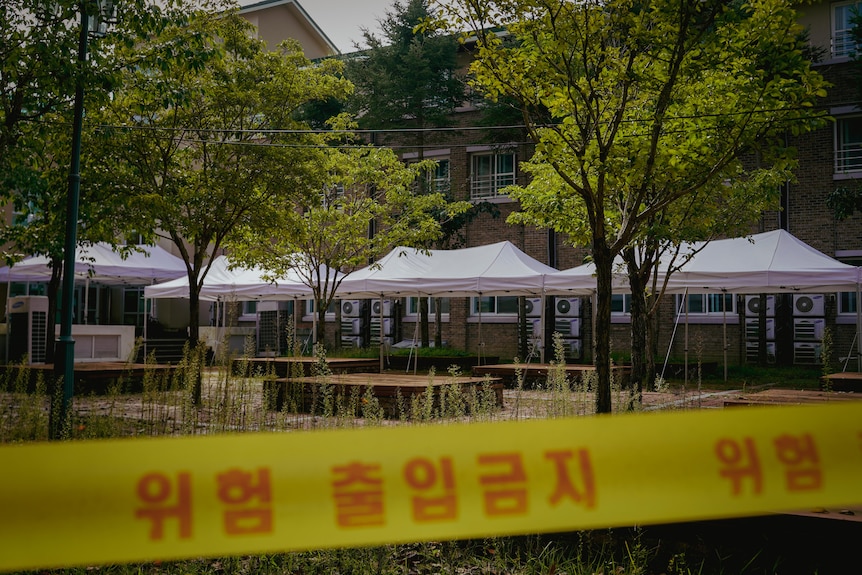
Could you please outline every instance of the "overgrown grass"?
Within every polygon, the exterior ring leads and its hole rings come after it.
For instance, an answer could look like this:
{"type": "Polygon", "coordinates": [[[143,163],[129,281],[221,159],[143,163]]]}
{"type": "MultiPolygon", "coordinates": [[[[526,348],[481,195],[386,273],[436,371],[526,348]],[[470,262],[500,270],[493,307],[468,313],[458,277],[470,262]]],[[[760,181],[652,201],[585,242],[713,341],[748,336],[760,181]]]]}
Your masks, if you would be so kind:
{"type": "MultiPolygon", "coordinates": [[[[508,394],[507,409],[501,410],[488,380],[482,386],[432,385],[461,375],[457,368],[441,374],[430,371],[425,392],[410,399],[399,396],[393,406],[384,406],[368,387],[341,391],[328,367],[326,351],[319,347],[313,373],[316,383],[309,389],[290,383],[284,389],[282,410],[275,411],[275,374],[271,371],[253,372],[248,361],[223,352],[215,357],[215,365],[206,366],[204,349],[187,350],[183,361],[171,375],[148,369],[140,382],[123,377],[98,393],[76,398],[71,418],[65,426],[69,440],[269,431],[294,431],[386,425],[447,424],[454,422],[590,415],[594,412],[594,373],[573,380],[564,369],[563,350],[558,341],[554,365],[547,379],[526,390],[522,373],[508,394]],[[193,404],[192,383],[203,372],[204,389],[202,405],[193,404]]],[[[270,574],[473,574],[615,574],[768,573],[756,549],[743,558],[687,546],[674,547],[640,529],[618,529],[550,535],[420,543],[356,549],[332,549],[307,552],[67,569],[55,573],[180,574],[253,573],[270,574]]],[[[47,440],[51,382],[40,373],[21,366],[0,375],[0,444],[47,440]]],[[[784,386],[810,388],[819,376],[818,370],[734,367],[730,380],[738,387],[778,383],[784,386]]],[[[617,411],[637,409],[627,391],[614,381],[612,392],[617,411]]],[[[291,374],[294,379],[304,375],[296,363],[291,374]]],[[[711,388],[715,382],[712,375],[704,380],[711,388]]]]}

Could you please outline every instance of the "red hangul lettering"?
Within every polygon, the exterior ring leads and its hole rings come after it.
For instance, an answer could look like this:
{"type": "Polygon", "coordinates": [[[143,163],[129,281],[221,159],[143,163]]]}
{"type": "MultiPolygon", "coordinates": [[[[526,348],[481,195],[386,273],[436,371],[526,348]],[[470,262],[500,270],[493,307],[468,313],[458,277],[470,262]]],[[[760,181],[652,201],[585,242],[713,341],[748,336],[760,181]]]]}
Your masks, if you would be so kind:
{"type": "Polygon", "coordinates": [[[139,479],[136,490],[137,496],[144,505],[135,512],[137,518],[147,519],[152,522],[149,536],[150,540],[162,540],[164,536],[164,522],[170,518],[177,518],[179,525],[179,538],[184,539],[190,538],[192,533],[191,500],[191,475],[187,472],[181,472],[177,474],[176,488],[174,490],[170,477],[166,474],[155,472],[144,475],[139,479]]]}
{"type": "Polygon", "coordinates": [[[335,503],[337,524],[343,527],[358,527],[384,524],[383,481],[379,475],[381,471],[381,464],[365,464],[358,462],[352,462],[343,466],[334,466],[331,471],[335,477],[332,483],[335,503]]]}
{"type": "Polygon", "coordinates": [[[808,434],[797,436],[786,434],[773,439],[779,461],[788,468],[785,474],[787,489],[791,491],[797,491],[816,490],[822,488],[822,472],[819,466],[819,456],[812,436],[808,434]]]}
{"type": "Polygon", "coordinates": [[[728,467],[720,469],[720,475],[731,480],[732,484],[732,495],[739,495],[742,491],[743,478],[750,477],[753,483],[753,492],[758,495],[762,490],[762,471],[753,438],[745,437],[742,443],[728,438],[720,439],[715,446],[715,452],[719,460],[728,467]]]}
{"type": "Polygon", "coordinates": [[[270,470],[266,468],[258,468],[255,473],[236,469],[232,469],[217,475],[217,493],[219,500],[230,507],[224,512],[224,524],[225,532],[229,535],[235,535],[273,532],[273,520],[271,502],[271,477],[270,470]]]}
{"type": "Polygon", "coordinates": [[[487,454],[478,456],[478,462],[480,466],[487,466],[504,467],[499,473],[480,475],[480,485],[487,487],[484,493],[484,503],[485,513],[490,516],[512,515],[523,514],[527,512],[527,490],[525,484],[527,480],[521,455],[517,453],[505,453],[503,454],[487,454]]]}
{"type": "Polygon", "coordinates": [[[583,487],[583,492],[577,489],[569,472],[569,463],[575,456],[575,452],[571,450],[550,451],[545,453],[545,458],[551,460],[554,464],[556,476],[556,484],[554,492],[549,499],[551,505],[556,506],[564,497],[568,497],[577,503],[583,502],[586,508],[595,508],[595,480],[588,449],[579,449],[577,452],[576,471],[581,480],[583,487]]]}
{"type": "Polygon", "coordinates": [[[455,485],[453,463],[451,457],[442,457],[439,462],[439,470],[432,460],[423,458],[418,458],[408,461],[404,468],[404,476],[407,483],[410,488],[417,491],[435,490],[435,494],[431,496],[424,494],[412,496],[411,501],[413,519],[418,522],[457,519],[457,500],[455,492],[455,485]]]}

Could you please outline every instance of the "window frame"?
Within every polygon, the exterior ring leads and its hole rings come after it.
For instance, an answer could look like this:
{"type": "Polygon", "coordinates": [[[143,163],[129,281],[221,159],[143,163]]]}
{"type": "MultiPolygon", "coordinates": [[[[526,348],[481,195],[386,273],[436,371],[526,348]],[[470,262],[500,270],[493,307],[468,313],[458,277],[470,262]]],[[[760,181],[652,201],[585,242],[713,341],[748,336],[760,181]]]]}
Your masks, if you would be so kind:
{"type": "MultiPolygon", "coordinates": [[[[418,306],[419,298],[415,296],[405,297],[404,315],[403,320],[408,322],[413,321],[417,321],[419,316],[419,311],[418,306]]],[[[448,321],[451,308],[451,298],[447,297],[440,297],[441,301],[441,321],[448,321]]],[[[429,302],[429,316],[435,315],[435,301],[438,296],[427,296],[426,298],[429,302]]]]}
{"type": "Polygon", "coordinates": [[[678,317],[682,321],[686,320],[690,323],[716,323],[739,324],[738,302],[736,295],[730,292],[710,292],[704,293],[674,294],[674,318],[678,317]],[[687,301],[692,301],[691,298],[701,298],[701,311],[690,311],[688,303],[684,308],[681,304],[681,298],[687,298],[687,301]],[[725,310],[713,303],[723,301],[731,305],[725,310]]]}
{"type": "Polygon", "coordinates": [[[862,114],[839,116],[835,120],[834,135],[834,174],[858,173],[862,172],[862,114]],[[859,123],[857,132],[859,135],[858,141],[854,142],[845,142],[844,132],[844,128],[851,121],[855,121],[859,123]],[[854,153],[851,158],[850,152],[854,153]]]}
{"type": "Polygon", "coordinates": [[[852,28],[851,20],[854,16],[852,12],[855,6],[858,10],[862,9],[862,3],[854,1],[848,2],[839,2],[831,5],[830,14],[830,51],[833,59],[849,59],[858,50],[859,46],[852,42],[851,32],[852,28]],[[844,20],[843,26],[839,28],[839,22],[844,20]],[[848,9],[845,16],[844,9],[848,9]]]}
{"type": "Polygon", "coordinates": [[[518,300],[519,296],[470,296],[468,322],[478,322],[480,318],[482,322],[493,323],[514,323],[518,321],[518,300]],[[484,301],[493,302],[493,307],[494,311],[483,309],[480,316],[478,307],[479,301],[484,301]],[[505,309],[510,309],[514,304],[514,311],[498,311],[501,307],[505,309]],[[504,300],[504,306],[499,305],[499,300],[504,300]]]}
{"type": "Polygon", "coordinates": [[[508,198],[507,194],[501,192],[502,188],[516,184],[518,173],[516,150],[475,150],[470,153],[470,201],[492,200],[502,198],[508,198]],[[477,163],[481,159],[490,159],[489,174],[478,175],[477,163]],[[503,157],[510,158],[511,166],[511,171],[501,171],[500,166],[503,157]]]}

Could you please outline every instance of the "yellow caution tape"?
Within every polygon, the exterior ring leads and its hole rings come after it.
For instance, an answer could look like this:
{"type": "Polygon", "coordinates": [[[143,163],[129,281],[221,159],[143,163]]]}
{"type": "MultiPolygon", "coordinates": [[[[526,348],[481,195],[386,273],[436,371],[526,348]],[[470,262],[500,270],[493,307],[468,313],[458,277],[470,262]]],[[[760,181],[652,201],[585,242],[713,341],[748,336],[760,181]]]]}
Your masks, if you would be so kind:
{"type": "Polygon", "coordinates": [[[597,528],[730,517],[825,506],[862,504],[862,401],[817,406],[745,408],[492,423],[412,426],[333,431],[12,445],[0,447],[0,571],[204,556],[217,556],[597,528]]]}

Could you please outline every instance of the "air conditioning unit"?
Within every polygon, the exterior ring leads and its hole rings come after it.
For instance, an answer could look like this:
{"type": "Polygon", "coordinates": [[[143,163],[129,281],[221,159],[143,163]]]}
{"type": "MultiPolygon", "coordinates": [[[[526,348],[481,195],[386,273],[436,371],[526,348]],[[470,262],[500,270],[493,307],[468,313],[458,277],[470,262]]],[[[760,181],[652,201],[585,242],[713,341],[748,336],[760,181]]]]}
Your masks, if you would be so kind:
{"type": "Polygon", "coordinates": [[[353,319],[343,319],[341,322],[341,330],[342,336],[357,335],[361,334],[361,318],[355,318],[353,319]]]}
{"type": "Polygon", "coordinates": [[[525,303],[526,317],[540,317],[542,310],[542,298],[526,298],[525,303]]]}
{"type": "MultiPolygon", "coordinates": [[[[760,295],[747,295],[745,298],[745,314],[748,316],[758,316],[760,308],[760,295]]],[[[775,313],[775,295],[766,295],[766,317],[774,317],[775,313]]]]}
{"type": "Polygon", "coordinates": [[[341,312],[342,316],[347,317],[357,317],[360,315],[361,307],[361,300],[341,300],[341,312]]]}
{"type": "Polygon", "coordinates": [[[565,337],[579,337],[580,333],[580,319],[555,319],[554,331],[565,337]]]}
{"type": "Polygon", "coordinates": [[[824,316],[824,310],[825,298],[823,294],[793,294],[793,316],[824,316]]]}
{"type": "MultiPolygon", "coordinates": [[[[759,336],[759,318],[745,318],[745,340],[758,340],[759,336]]],[[[766,340],[775,340],[775,318],[766,318],[765,324],[766,340]]]]}
{"type": "MultiPolygon", "coordinates": [[[[749,363],[757,363],[759,354],[758,342],[746,342],[746,361],[749,363]]],[[[767,342],[766,347],[767,363],[774,364],[776,360],[776,342],[767,342]]]]}
{"type": "Polygon", "coordinates": [[[818,364],[820,361],[820,357],[822,348],[820,343],[796,342],[794,344],[794,364],[818,364]]]}
{"type": "MultiPolygon", "coordinates": [[[[380,344],[380,318],[372,318],[370,326],[370,345],[375,346],[380,344]]],[[[383,339],[384,343],[392,344],[393,326],[393,320],[390,318],[383,318],[383,339]]]]}
{"type": "Polygon", "coordinates": [[[381,316],[381,311],[383,316],[388,317],[392,315],[392,300],[374,300],[372,303],[372,308],[371,312],[373,317],[378,318],[381,316]]]}
{"type": "MultiPolygon", "coordinates": [[[[390,318],[384,318],[383,320],[384,336],[392,335],[393,329],[393,320],[390,318]]],[[[376,318],[371,319],[370,329],[373,337],[375,333],[379,334],[380,328],[380,317],[376,318]]]]}
{"type": "Polygon", "coordinates": [[[581,339],[561,339],[562,342],[564,354],[567,359],[581,359],[581,339]]]}
{"type": "Polygon", "coordinates": [[[342,336],[341,341],[341,346],[344,348],[362,348],[362,338],[358,336],[342,336]]]}
{"type": "Polygon", "coordinates": [[[556,317],[580,317],[580,298],[558,298],[555,303],[556,317]]]}
{"type": "Polygon", "coordinates": [[[825,318],[794,318],[794,340],[811,341],[821,341],[825,327],[825,318]]]}
{"type": "Polygon", "coordinates": [[[9,326],[9,360],[20,360],[26,356],[30,364],[45,363],[47,354],[48,314],[48,298],[44,296],[21,296],[10,298],[8,306],[9,326]]]}
{"type": "Polygon", "coordinates": [[[531,318],[526,320],[526,333],[528,344],[540,349],[542,346],[544,337],[541,319],[531,318]]]}

